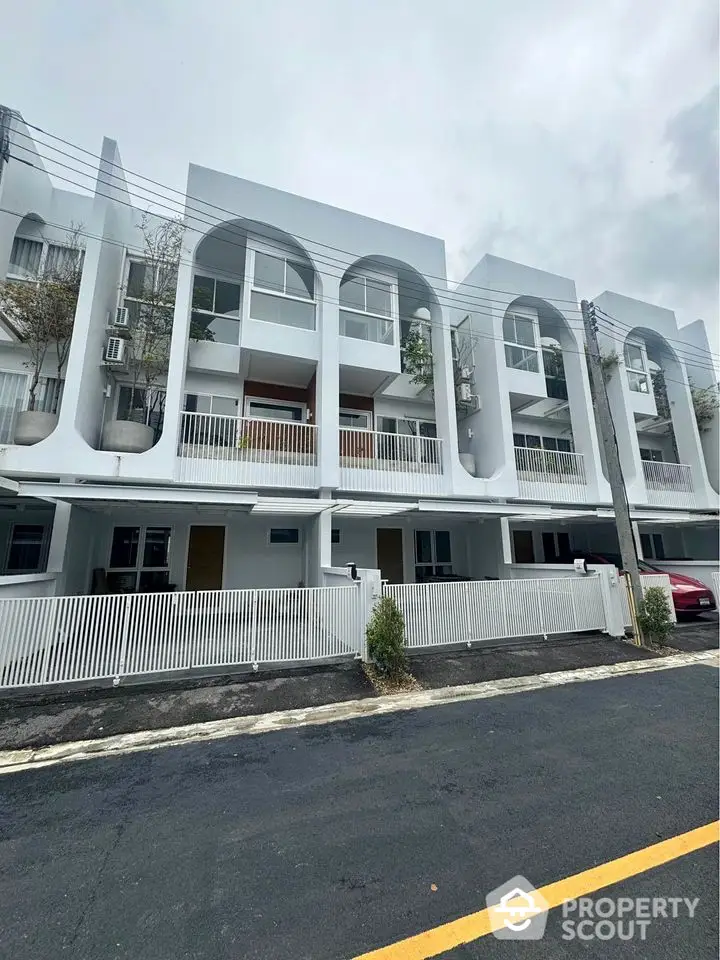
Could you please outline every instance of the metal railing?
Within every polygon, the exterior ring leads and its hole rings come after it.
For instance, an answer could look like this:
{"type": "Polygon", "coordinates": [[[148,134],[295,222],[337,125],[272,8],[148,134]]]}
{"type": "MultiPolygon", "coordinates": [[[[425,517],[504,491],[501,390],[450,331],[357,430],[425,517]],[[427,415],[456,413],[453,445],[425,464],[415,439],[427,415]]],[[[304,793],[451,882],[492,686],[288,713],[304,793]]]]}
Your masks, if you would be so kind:
{"type": "Polygon", "coordinates": [[[657,506],[676,507],[694,507],[696,503],[690,466],[685,464],[641,460],[649,504],[657,506]]]}
{"type": "Polygon", "coordinates": [[[176,479],[181,482],[249,486],[278,486],[292,488],[313,488],[317,486],[317,426],[307,423],[185,412],[182,416],[176,474],[176,479]]]}
{"type": "Polygon", "coordinates": [[[520,497],[543,501],[583,502],[587,500],[587,483],[583,455],[569,452],[560,452],[524,447],[515,447],[515,460],[518,476],[520,497]]]}
{"type": "Polygon", "coordinates": [[[362,621],[359,592],[355,586],[311,588],[281,588],[141,594],[18,598],[0,600],[0,688],[18,687],[110,679],[194,669],[316,660],[360,654],[362,621]]]}
{"type": "Polygon", "coordinates": [[[528,636],[547,636],[553,634],[603,630],[607,627],[599,576],[570,578],[473,581],[400,585],[384,585],[384,593],[394,598],[404,616],[406,645],[410,648],[528,636]]]}
{"type": "Polygon", "coordinates": [[[339,447],[340,451],[340,487],[345,490],[377,491],[404,494],[441,494],[443,490],[442,440],[436,438],[381,432],[340,427],[339,447]]]}

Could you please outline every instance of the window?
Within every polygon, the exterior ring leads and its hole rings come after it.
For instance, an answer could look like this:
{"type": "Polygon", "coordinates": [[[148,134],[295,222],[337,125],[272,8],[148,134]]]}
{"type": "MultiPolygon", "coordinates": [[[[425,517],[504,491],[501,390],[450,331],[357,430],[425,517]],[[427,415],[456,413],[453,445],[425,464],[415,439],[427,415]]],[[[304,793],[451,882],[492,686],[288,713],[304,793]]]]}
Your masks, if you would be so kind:
{"type": "Polygon", "coordinates": [[[12,527],[5,568],[5,574],[39,573],[44,570],[47,559],[48,538],[49,528],[42,525],[19,524],[15,523],[12,527]]]}
{"type": "Polygon", "coordinates": [[[626,343],[624,353],[629,387],[631,391],[647,394],[650,394],[650,379],[646,367],[644,351],[642,347],[638,344],[626,343]]]}
{"type": "Polygon", "coordinates": [[[8,373],[0,373],[0,443],[13,443],[15,419],[16,414],[26,394],[28,376],[24,374],[8,373]]]}
{"type": "Polygon", "coordinates": [[[551,437],[513,433],[514,446],[519,448],[540,449],[549,451],[564,452],[568,453],[573,452],[573,441],[567,438],[551,437]]]}
{"type": "Polygon", "coordinates": [[[349,410],[341,408],[339,412],[339,426],[366,430],[371,428],[371,416],[370,412],[349,410]]]}
{"type": "Polygon", "coordinates": [[[340,334],[346,337],[390,344],[394,344],[394,326],[392,320],[393,285],[389,282],[365,276],[350,275],[340,283],[340,334]]]}
{"type": "Polygon", "coordinates": [[[44,273],[51,276],[66,276],[71,275],[77,271],[81,271],[84,259],[84,251],[72,247],[49,244],[47,250],[44,273]]]}
{"type": "Polygon", "coordinates": [[[424,582],[433,578],[440,578],[452,575],[451,544],[449,531],[421,530],[415,530],[415,568],[416,582],[424,582]]]}
{"type": "Polygon", "coordinates": [[[192,317],[192,325],[198,333],[204,331],[204,336],[210,341],[239,345],[241,294],[241,284],[223,281],[204,276],[196,275],[193,282],[192,317]]]}
{"type": "Polygon", "coordinates": [[[305,409],[303,404],[276,402],[271,400],[246,398],[246,417],[257,419],[264,419],[297,422],[303,422],[305,409]]]}
{"type": "Polygon", "coordinates": [[[130,421],[145,424],[153,428],[156,441],[162,432],[165,398],[165,390],[154,387],[147,389],[145,387],[137,388],[121,385],[118,390],[117,419],[130,421]]]}
{"type": "Polygon", "coordinates": [[[167,335],[168,347],[172,329],[173,313],[177,283],[177,265],[172,263],[159,263],[154,266],[142,260],[127,259],[127,272],[123,304],[128,310],[132,326],[141,325],[144,315],[152,311],[154,328],[159,328],[167,335]]]}
{"type": "Polygon", "coordinates": [[[516,467],[520,472],[564,475],[577,475],[581,469],[581,462],[579,458],[568,456],[555,456],[551,454],[570,454],[574,452],[572,439],[519,433],[514,433],[513,438],[515,449],[515,457],[516,467]]]}
{"type": "Polygon", "coordinates": [[[185,399],[184,408],[186,412],[193,412],[211,414],[221,416],[236,416],[239,402],[236,398],[222,396],[208,395],[185,394],[185,399]]]}
{"type": "Polygon", "coordinates": [[[153,527],[123,526],[114,528],[107,577],[108,588],[111,593],[155,592],[165,590],[169,585],[169,563],[171,540],[171,527],[153,527]]]}
{"type": "Polygon", "coordinates": [[[664,462],[663,450],[652,448],[640,448],[640,457],[642,461],[655,462],[664,462]]]}
{"type": "Polygon", "coordinates": [[[8,274],[28,279],[38,279],[40,272],[40,267],[43,250],[43,243],[39,241],[15,237],[12,248],[8,270],[8,274]]]}
{"type": "Polygon", "coordinates": [[[535,325],[533,319],[509,312],[503,319],[503,336],[505,343],[505,350],[506,366],[515,369],[525,370],[531,372],[539,372],[539,363],[535,337],[535,325]]]}
{"type": "Polygon", "coordinates": [[[566,532],[542,532],[542,538],[544,561],[547,563],[566,562],[570,562],[571,551],[569,534],[566,532]]]}
{"type": "Polygon", "coordinates": [[[275,257],[256,251],[254,255],[253,289],[251,293],[250,308],[250,315],[252,319],[311,330],[315,330],[314,272],[311,266],[285,258],[275,257]]]}
{"type": "Polygon", "coordinates": [[[567,386],[562,351],[558,346],[554,348],[543,348],[542,353],[546,387],[548,397],[552,399],[568,400],[567,386]]]}
{"type": "Polygon", "coordinates": [[[207,414],[213,416],[183,416],[183,442],[188,443],[207,443],[217,446],[232,446],[237,444],[238,399],[224,396],[185,394],[184,411],[189,414],[207,414]]]}
{"type": "Polygon", "coordinates": [[[270,528],[270,544],[295,544],[299,543],[299,528],[270,528]]]}
{"type": "Polygon", "coordinates": [[[378,430],[385,434],[393,434],[397,436],[382,436],[377,439],[377,456],[383,459],[411,461],[426,463],[439,463],[440,459],[439,445],[435,442],[437,437],[437,430],[435,422],[412,419],[395,418],[382,416],[378,418],[378,430]]]}
{"type": "Polygon", "coordinates": [[[513,554],[515,563],[535,563],[533,541],[533,535],[531,531],[517,530],[513,530],[513,554]]]}
{"type": "Polygon", "coordinates": [[[340,544],[341,540],[340,534],[340,530],[337,528],[332,528],[331,533],[331,544],[340,544]]]}
{"type": "Polygon", "coordinates": [[[645,559],[665,560],[665,555],[664,544],[662,534],[647,534],[641,533],[640,536],[642,551],[645,559]]]}

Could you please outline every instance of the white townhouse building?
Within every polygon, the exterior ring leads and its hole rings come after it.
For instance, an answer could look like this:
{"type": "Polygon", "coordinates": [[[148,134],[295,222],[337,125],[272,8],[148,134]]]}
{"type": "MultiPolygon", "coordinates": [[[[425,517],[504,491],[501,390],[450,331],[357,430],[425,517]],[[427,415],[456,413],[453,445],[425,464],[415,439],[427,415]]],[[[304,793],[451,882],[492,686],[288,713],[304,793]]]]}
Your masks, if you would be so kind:
{"type": "MultiPolygon", "coordinates": [[[[38,371],[27,343],[4,311],[0,317],[0,598],[322,586],[350,562],[399,584],[454,577],[474,579],[522,577],[568,558],[571,551],[617,552],[610,494],[591,399],[577,292],[571,280],[487,255],[458,286],[447,282],[444,241],[192,164],[184,198],[155,187],[155,209],[183,207],[184,225],[165,366],[149,383],[135,375],[128,340],[146,302],[148,285],[141,207],[133,201],[115,141],[104,139],[88,194],[59,188],[44,169],[46,149],[14,113],[0,183],[0,277],[21,284],[36,284],[47,264],[67,256],[67,235],[82,238],[82,277],[67,362],[60,377],[49,349],[38,371]],[[431,355],[421,372],[407,359],[408,334],[431,355]],[[33,372],[38,375],[33,416],[26,415],[33,372]]],[[[701,388],[716,379],[702,322],[678,330],[673,312],[608,292],[596,299],[614,421],[639,545],[651,559],[717,565],[718,417],[697,428],[688,376],[701,388]]]]}

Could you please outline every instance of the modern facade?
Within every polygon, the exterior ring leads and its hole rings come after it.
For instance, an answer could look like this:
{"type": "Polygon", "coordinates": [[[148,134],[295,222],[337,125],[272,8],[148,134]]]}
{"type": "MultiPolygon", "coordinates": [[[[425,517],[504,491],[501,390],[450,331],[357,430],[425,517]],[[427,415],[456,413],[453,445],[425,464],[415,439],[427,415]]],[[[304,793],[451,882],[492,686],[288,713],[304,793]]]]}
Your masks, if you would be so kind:
{"type": "MultiPolygon", "coordinates": [[[[591,397],[577,294],[573,281],[487,255],[458,286],[447,281],[444,241],[191,164],[184,198],[161,191],[149,219],[133,201],[116,143],[104,139],[89,195],[58,188],[44,169],[42,152],[17,114],[10,125],[10,155],[0,178],[0,277],[23,285],[41,282],[49,264],[81,255],[82,276],[66,363],[60,375],[49,348],[40,365],[6,309],[0,316],[0,597],[323,585],[331,570],[353,563],[397,584],[453,576],[481,579],[516,575],[525,564],[557,563],[574,550],[616,552],[611,500],[591,397]],[[163,302],[171,321],[154,370],[138,373],[132,338],[151,307],[158,267],[146,242],[180,206],[184,230],[170,297],[163,302]],[[67,250],[67,237],[81,238],[79,255],[67,250]],[[34,411],[25,417],[34,376],[34,411]]],[[[697,425],[690,388],[715,382],[703,323],[679,329],[672,312],[607,292],[597,299],[615,425],[639,546],[654,560],[717,562],[718,416],[697,425]]]]}

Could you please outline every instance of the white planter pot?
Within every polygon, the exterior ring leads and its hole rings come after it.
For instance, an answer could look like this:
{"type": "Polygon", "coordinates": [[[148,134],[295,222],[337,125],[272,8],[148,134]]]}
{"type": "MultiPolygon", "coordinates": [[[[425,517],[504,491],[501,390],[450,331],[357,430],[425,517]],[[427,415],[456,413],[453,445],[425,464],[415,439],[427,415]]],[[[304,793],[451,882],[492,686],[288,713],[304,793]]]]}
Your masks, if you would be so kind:
{"type": "Polygon", "coordinates": [[[143,453],[152,447],[154,438],[154,429],[144,424],[128,421],[114,420],[107,423],[104,427],[101,446],[101,450],[122,453],[143,453]]]}
{"type": "Polygon", "coordinates": [[[471,476],[476,476],[476,463],[474,454],[464,453],[459,454],[460,463],[471,476]]]}
{"type": "Polygon", "coordinates": [[[18,414],[14,434],[14,442],[19,445],[32,445],[44,439],[52,433],[57,424],[58,418],[57,414],[48,413],[37,411],[23,411],[18,414]]]}

